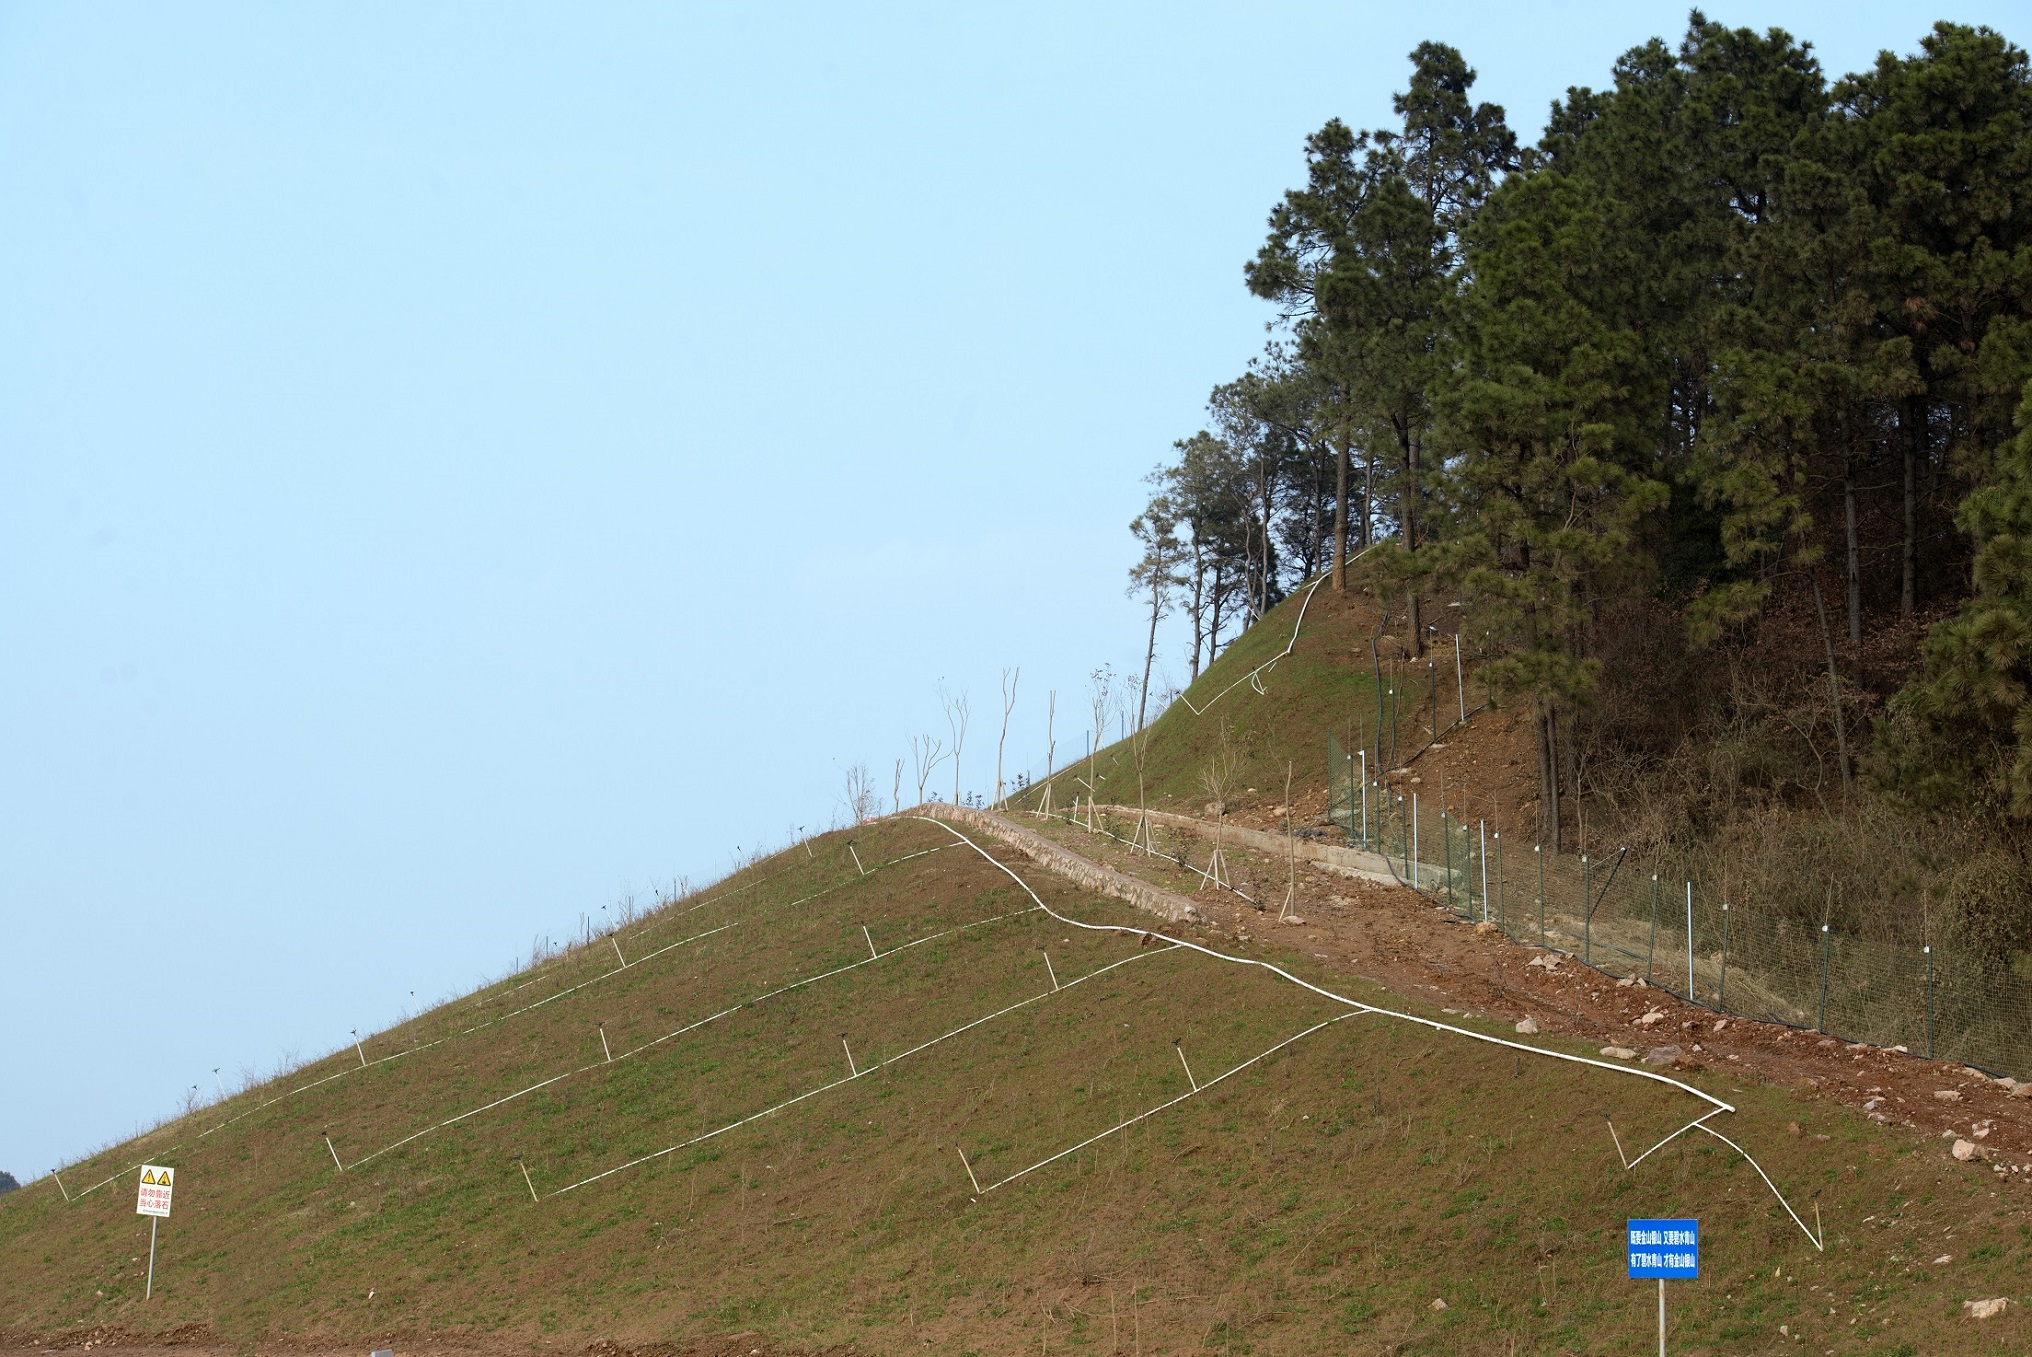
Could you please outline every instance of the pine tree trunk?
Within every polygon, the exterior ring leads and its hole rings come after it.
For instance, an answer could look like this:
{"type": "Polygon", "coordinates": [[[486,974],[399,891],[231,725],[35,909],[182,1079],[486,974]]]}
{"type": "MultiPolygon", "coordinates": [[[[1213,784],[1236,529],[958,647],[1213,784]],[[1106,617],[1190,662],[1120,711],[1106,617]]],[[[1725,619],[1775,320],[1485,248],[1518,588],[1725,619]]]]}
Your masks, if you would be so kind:
{"type": "Polygon", "coordinates": [[[1860,566],[1856,504],[1855,458],[1848,454],[1843,461],[1843,483],[1846,549],[1846,595],[1850,647],[1860,650],[1862,642],[1860,566]]]}
{"type": "Polygon", "coordinates": [[[1362,548],[1366,549],[1373,545],[1374,467],[1374,451],[1364,450],[1363,496],[1361,510],[1361,529],[1360,540],[1362,548]]]}
{"type": "MultiPolygon", "coordinates": [[[[1154,661],[1154,648],[1162,597],[1156,577],[1157,572],[1153,571],[1152,594],[1152,604],[1145,663],[1143,674],[1136,730],[1139,734],[1144,728],[1147,709],[1148,686],[1154,661]]],[[[1141,771],[1139,760],[1139,784],[1141,771]]]]}
{"type": "Polygon", "coordinates": [[[1907,406],[1907,432],[1903,452],[1903,496],[1900,615],[1910,618],[1916,611],[1917,538],[1916,527],[1917,465],[1924,443],[1924,428],[1920,402],[1912,399],[1907,406]]]}
{"type": "Polygon", "coordinates": [[[1336,458],[1336,500],[1331,590],[1342,593],[1346,588],[1349,526],[1350,450],[1345,417],[1342,423],[1341,438],[1336,458]]]}
{"type": "Polygon", "coordinates": [[[1550,705],[1541,703],[1538,721],[1534,722],[1539,758],[1540,792],[1540,840],[1554,851],[1558,851],[1560,843],[1560,797],[1556,747],[1556,717],[1550,705]]]}
{"type": "MultiPolygon", "coordinates": [[[[1404,550],[1415,557],[1418,544],[1418,511],[1420,447],[1418,436],[1411,434],[1405,438],[1407,482],[1402,495],[1400,515],[1404,550]]],[[[1410,658],[1417,659],[1423,656],[1423,627],[1418,585],[1415,578],[1407,583],[1407,620],[1409,632],[1407,647],[1410,658]]]]}
{"type": "Polygon", "coordinates": [[[1204,631],[1204,587],[1205,567],[1196,535],[1193,545],[1194,556],[1193,589],[1190,611],[1193,634],[1189,684],[1196,679],[1200,671],[1200,657],[1204,631]]]}
{"type": "Polygon", "coordinates": [[[1819,573],[1816,568],[1811,574],[1814,602],[1823,640],[1835,727],[1843,797],[1846,804],[1851,794],[1851,774],[1835,655],[1823,601],[1819,573]]]}

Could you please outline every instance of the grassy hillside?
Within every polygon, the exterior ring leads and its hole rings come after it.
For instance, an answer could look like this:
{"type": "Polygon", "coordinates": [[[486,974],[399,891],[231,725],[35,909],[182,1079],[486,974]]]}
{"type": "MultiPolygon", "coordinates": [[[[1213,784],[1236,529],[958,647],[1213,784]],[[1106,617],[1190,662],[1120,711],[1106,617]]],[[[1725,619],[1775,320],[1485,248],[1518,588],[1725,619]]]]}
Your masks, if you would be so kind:
{"type": "MultiPolygon", "coordinates": [[[[1051,1158],[1347,1010],[1273,974],[1143,938],[1149,920],[1017,862],[1014,869],[1055,912],[1132,931],[1093,933],[1050,918],[1018,882],[942,828],[906,817],[857,831],[861,875],[839,834],[789,851],[624,933],[625,970],[595,945],[372,1038],[364,1069],[351,1051],[67,1170],[73,1195],[144,1158],[179,1167],[177,1215],[164,1227],[154,1300],[141,1300],[147,1226],[133,1212],[132,1172],[67,1203],[48,1178],[0,1200],[0,1325],[21,1336],[103,1325],[147,1333],[200,1323],[237,1342],[288,1336],[356,1344],[487,1333],[532,1345],[690,1341],[750,1330],[768,1350],[1398,1352],[1635,1350],[1653,1325],[1652,1290],[1621,1278],[1618,1230],[1626,1214],[1699,1214],[1707,1279],[1675,1288],[1673,1325],[1681,1347],[1768,1348],[1782,1323],[1820,1351],[1984,1352],[2025,1344],[2018,1313],[1977,1328],[1955,1318],[1963,1298],[2023,1294],[2032,1229],[1990,1191],[1988,1176],[1943,1163],[1931,1147],[1777,1090],[1689,1075],[1743,1109],[1725,1121],[1803,1208],[1817,1190],[1829,1248],[1817,1253],[1744,1161],[1713,1141],[1682,1136],[1625,1174],[1599,1115],[1612,1112],[1625,1144],[1650,1144],[1698,1114],[1694,1098],[1649,1081],[1544,1059],[1372,1015],[1345,1017],[1089,1148],[1051,1158]]],[[[1346,996],[1404,1004],[1303,957],[1250,949],[1346,996]]]]}
{"type": "MultiPolygon", "coordinates": [[[[1307,602],[1302,591],[1278,605],[1230,644],[1150,727],[1144,774],[1149,804],[1196,811],[1208,800],[1200,773],[1226,736],[1238,759],[1235,804],[1281,801],[1287,760],[1293,764],[1295,790],[1324,793],[1327,736],[1333,732],[1350,749],[1373,737],[1377,721],[1376,687],[1369,646],[1380,615],[1372,598],[1358,587],[1339,595],[1322,585],[1307,602]],[[1254,684],[1249,675],[1291,645],[1297,627],[1296,645],[1254,684]]],[[[1136,805],[1137,771],[1128,741],[1106,744],[1093,762],[1101,801],[1136,805]]],[[[1405,750],[1425,742],[1431,725],[1425,664],[1415,665],[1418,701],[1407,695],[1399,703],[1399,742],[1405,750]]],[[[1062,806],[1087,795],[1088,762],[1078,759],[1063,765],[1052,780],[1053,801],[1062,806]]],[[[1386,688],[1404,667],[1396,638],[1382,640],[1386,688]]],[[[1044,783],[1010,802],[1035,806],[1044,783]]],[[[1451,648],[1443,654],[1447,684],[1452,685],[1451,648]]],[[[1455,709],[1449,685],[1441,726],[1455,709]]]]}

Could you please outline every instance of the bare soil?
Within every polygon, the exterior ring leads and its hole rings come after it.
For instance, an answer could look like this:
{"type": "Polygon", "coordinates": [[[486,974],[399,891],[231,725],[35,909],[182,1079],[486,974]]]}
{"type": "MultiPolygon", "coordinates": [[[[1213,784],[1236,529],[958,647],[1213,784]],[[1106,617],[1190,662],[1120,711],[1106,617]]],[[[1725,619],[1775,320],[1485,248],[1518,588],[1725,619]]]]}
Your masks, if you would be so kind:
{"type": "MultiPolygon", "coordinates": [[[[1622,982],[1569,956],[1514,942],[1498,930],[1477,928],[1413,890],[1346,877],[1301,862],[1296,879],[1295,922],[1276,919],[1287,883],[1282,868],[1233,853],[1247,893],[1274,906],[1260,910],[1228,892],[1203,887],[1191,896],[1211,926],[1245,944],[1256,940],[1301,948],[1333,967],[1458,1013],[1518,1023],[1529,1017],[1542,1032],[1632,1050],[1639,1061],[1665,1046],[1681,1049],[1663,1062],[1681,1069],[1723,1070],[1770,1085],[1790,1086],[1855,1109],[1879,1124],[1896,1125],[1939,1140],[1943,1159],[1959,1138],[1976,1148],[1964,1166],[2018,1184],[2032,1177],[2032,1097],[2015,1097],[2011,1085],[1961,1065],[1717,1013],[1637,981],[1622,982]],[[1638,1021],[1655,1010],[1664,1016],[1647,1024],[1638,1021]]],[[[1150,859],[1105,836],[1024,816],[1026,827],[1047,824],[1050,835],[1092,859],[1131,873],[1150,875],[1150,859]]],[[[1274,830],[1274,816],[1243,813],[1233,819],[1274,830]]],[[[1156,873],[1177,887],[1173,873],[1156,873]]]]}

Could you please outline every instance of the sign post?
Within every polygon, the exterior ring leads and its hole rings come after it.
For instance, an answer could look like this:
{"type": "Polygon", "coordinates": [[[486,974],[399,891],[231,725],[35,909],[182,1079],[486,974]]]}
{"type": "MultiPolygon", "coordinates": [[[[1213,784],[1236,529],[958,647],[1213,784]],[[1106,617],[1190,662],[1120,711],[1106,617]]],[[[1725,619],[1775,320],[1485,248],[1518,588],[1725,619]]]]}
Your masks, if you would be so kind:
{"type": "Polygon", "coordinates": [[[1696,1279],[1698,1275],[1699,1242],[1697,1219],[1629,1219],[1626,1223],[1626,1261],[1630,1279],[1658,1279],[1659,1357],[1666,1357],[1665,1283],[1666,1279],[1696,1279]]]}
{"type": "Polygon", "coordinates": [[[151,1216],[151,1240],[145,1299],[152,1299],[152,1283],[156,1249],[156,1239],[159,1220],[170,1216],[174,1177],[174,1168],[144,1164],[139,1182],[136,1214],[151,1216]]]}

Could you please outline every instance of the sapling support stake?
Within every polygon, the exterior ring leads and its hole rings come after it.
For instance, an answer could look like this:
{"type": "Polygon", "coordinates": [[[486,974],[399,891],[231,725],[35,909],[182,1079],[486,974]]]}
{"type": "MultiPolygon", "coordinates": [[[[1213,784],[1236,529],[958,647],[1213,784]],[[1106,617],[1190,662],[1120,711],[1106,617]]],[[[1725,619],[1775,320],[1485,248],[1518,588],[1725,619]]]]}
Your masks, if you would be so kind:
{"type": "Polygon", "coordinates": [[[341,1174],[345,1171],[327,1130],[322,1130],[320,1133],[334,1162],[336,1168],[341,1174]]]}
{"type": "Polygon", "coordinates": [[[602,1044],[607,1064],[612,1062],[613,1058],[607,1036],[604,1031],[604,1021],[602,1020],[596,1024],[602,1044]]]}
{"type": "Polygon", "coordinates": [[[1172,1043],[1188,1076],[1189,1083],[1195,1093],[1199,1091],[1199,1086],[1182,1051],[1182,1038],[1174,1038],[1172,1043]]]}
{"type": "Polygon", "coordinates": [[[1621,1160],[1626,1171],[1631,1167],[1630,1163],[1620,1144],[1620,1139],[1614,1127],[1611,1115],[1602,1112],[1602,1117],[1609,1129],[1620,1160],[1621,1160]]]}
{"type": "Polygon", "coordinates": [[[861,876],[865,877],[868,873],[858,857],[853,845],[850,841],[847,846],[861,876]]]}
{"type": "Polygon", "coordinates": [[[977,1178],[974,1174],[962,1148],[956,1144],[954,1147],[959,1156],[973,1186],[977,1196],[982,1192],[977,1178]]]}
{"type": "Polygon", "coordinates": [[[851,1075],[857,1078],[859,1073],[851,1053],[851,1049],[847,1041],[846,1033],[841,1033],[840,1037],[848,1062],[851,1075]]]}
{"type": "Polygon", "coordinates": [[[72,1200],[68,1192],[66,1187],[62,1184],[59,1171],[53,1168],[52,1171],[52,1177],[56,1182],[67,1204],[72,1200]]]}
{"type": "Polygon", "coordinates": [[[609,941],[616,953],[617,961],[624,970],[627,965],[625,959],[618,945],[618,941],[616,936],[613,932],[609,932],[609,941]]]}
{"type": "Polygon", "coordinates": [[[525,1183],[530,1193],[533,1203],[540,1205],[540,1199],[533,1185],[533,1181],[522,1158],[518,1155],[514,1158],[517,1165],[525,1179],[525,1183]]]}
{"type": "Polygon", "coordinates": [[[1052,987],[1052,992],[1058,992],[1060,985],[1056,978],[1055,971],[1048,954],[1048,950],[1039,948],[1043,955],[1052,987]]]}
{"type": "Polygon", "coordinates": [[[862,924],[864,936],[870,952],[871,959],[879,959],[879,953],[872,941],[872,937],[867,926],[862,924]]]}
{"type": "Polygon", "coordinates": [[[365,1067],[367,1063],[364,1057],[364,1052],[357,1034],[357,1029],[352,1029],[352,1034],[355,1038],[356,1050],[361,1067],[365,1067]]]}

